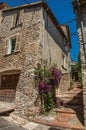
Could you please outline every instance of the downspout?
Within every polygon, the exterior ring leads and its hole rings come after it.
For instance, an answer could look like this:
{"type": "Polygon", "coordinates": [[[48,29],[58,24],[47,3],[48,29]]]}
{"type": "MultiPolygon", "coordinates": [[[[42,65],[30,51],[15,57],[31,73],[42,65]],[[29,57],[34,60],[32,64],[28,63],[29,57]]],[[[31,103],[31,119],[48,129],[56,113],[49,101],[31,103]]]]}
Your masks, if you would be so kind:
{"type": "Polygon", "coordinates": [[[80,21],[81,29],[82,39],[84,51],[85,59],[85,65],[86,63],[86,56],[85,53],[86,55],[85,49],[85,45],[84,47],[85,42],[84,41],[85,37],[84,32],[84,27],[82,17],[82,13],[81,13],[79,0],[76,0],[79,13],[80,17],[80,21]]]}
{"type": "MultiPolygon", "coordinates": [[[[42,62],[41,60],[42,64],[42,70],[44,70],[44,43],[45,33],[44,34],[45,30],[45,26],[44,13],[43,7],[41,7],[42,16],[41,19],[42,17],[41,29],[42,27],[41,32],[42,30],[41,35],[41,39],[40,39],[42,50],[42,62]]],[[[43,72],[43,81],[44,79],[44,71],[43,72]]]]}
{"type": "MultiPolygon", "coordinates": [[[[86,56],[85,53],[86,55],[85,48],[85,44],[86,44],[84,40],[85,39],[84,32],[84,27],[83,23],[82,14],[81,12],[79,0],[76,0],[77,4],[80,17],[81,31],[82,36],[82,40],[83,44],[84,52],[85,63],[83,64],[86,64],[86,56]]],[[[86,94],[85,86],[83,86],[83,114],[84,118],[83,116],[84,120],[83,118],[84,122],[83,121],[85,127],[86,125],[86,120],[85,117],[86,119],[85,114],[86,110],[86,106],[85,95],[86,97],[85,92],[86,94]]],[[[84,78],[84,80],[85,80],[85,79],[84,78]]]]}

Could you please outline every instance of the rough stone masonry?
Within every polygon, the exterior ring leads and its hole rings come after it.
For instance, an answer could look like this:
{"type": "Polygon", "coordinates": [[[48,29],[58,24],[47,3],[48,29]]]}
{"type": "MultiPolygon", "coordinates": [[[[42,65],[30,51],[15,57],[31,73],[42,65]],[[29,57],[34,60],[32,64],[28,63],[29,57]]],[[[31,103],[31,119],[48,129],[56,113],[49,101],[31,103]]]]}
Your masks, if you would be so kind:
{"type": "MultiPolygon", "coordinates": [[[[7,75],[11,74],[18,73],[20,74],[16,88],[16,95],[15,102],[16,106],[15,111],[14,113],[19,116],[23,118],[31,118],[39,114],[39,110],[41,105],[38,91],[34,83],[34,68],[38,66],[37,65],[39,62],[41,64],[43,59],[56,63],[57,63],[59,70],[60,68],[64,74],[68,75],[68,68],[67,55],[64,49],[64,39],[68,40],[67,39],[67,38],[61,27],[57,27],[55,26],[56,22],[55,18],[50,10],[50,8],[47,12],[46,10],[48,6],[47,5],[42,3],[43,2],[36,2],[38,3],[33,3],[28,5],[24,5],[19,7],[11,8],[6,9],[2,11],[1,16],[2,19],[0,25],[0,84],[2,79],[2,75],[7,75]],[[15,50],[13,53],[9,53],[8,54],[9,50],[10,41],[12,38],[16,38],[16,43],[15,50]],[[54,26],[55,27],[51,29],[46,26],[50,26],[50,27],[54,26]]],[[[65,87],[69,87],[68,85],[65,87]]]]}

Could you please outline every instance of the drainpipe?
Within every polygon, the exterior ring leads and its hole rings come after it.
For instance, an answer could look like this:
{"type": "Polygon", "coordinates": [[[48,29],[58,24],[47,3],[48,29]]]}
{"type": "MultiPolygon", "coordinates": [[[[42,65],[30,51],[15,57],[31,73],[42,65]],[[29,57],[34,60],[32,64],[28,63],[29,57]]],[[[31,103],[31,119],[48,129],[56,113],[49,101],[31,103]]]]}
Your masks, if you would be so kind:
{"type": "MultiPolygon", "coordinates": [[[[85,43],[86,45],[85,41],[84,28],[83,22],[81,9],[80,8],[80,4],[79,0],[76,0],[79,13],[80,17],[81,31],[82,35],[82,39],[84,51],[85,65],[86,63],[86,56],[85,43]]],[[[85,101],[86,97],[86,85],[84,83],[83,92],[83,106],[84,120],[84,126],[86,126],[86,99],[85,101]]],[[[85,76],[83,77],[85,78],[85,76]]],[[[85,81],[85,79],[83,80],[85,81]]],[[[86,74],[85,73],[85,75],[86,75],[86,74]]]]}
{"type": "Polygon", "coordinates": [[[85,53],[86,55],[85,44],[86,44],[84,39],[85,39],[84,31],[84,27],[82,18],[82,14],[80,8],[80,4],[79,0],[76,0],[79,13],[80,17],[81,30],[82,38],[83,45],[85,58],[85,65],[86,63],[86,56],[85,53]]]}
{"type": "Polygon", "coordinates": [[[71,70],[70,57],[70,47],[68,43],[65,45],[65,50],[67,54],[67,58],[68,70],[68,77],[69,87],[67,88],[70,88],[71,77],[70,73],[71,75],[71,70]]]}
{"type": "MultiPolygon", "coordinates": [[[[41,40],[42,52],[42,69],[44,70],[44,49],[45,45],[44,47],[45,34],[45,23],[44,16],[44,12],[43,8],[41,8],[43,16],[42,14],[42,23],[41,28],[42,26],[42,33],[41,31],[42,36],[41,34],[41,40]]],[[[43,72],[43,81],[44,79],[44,71],[43,72]]]]}

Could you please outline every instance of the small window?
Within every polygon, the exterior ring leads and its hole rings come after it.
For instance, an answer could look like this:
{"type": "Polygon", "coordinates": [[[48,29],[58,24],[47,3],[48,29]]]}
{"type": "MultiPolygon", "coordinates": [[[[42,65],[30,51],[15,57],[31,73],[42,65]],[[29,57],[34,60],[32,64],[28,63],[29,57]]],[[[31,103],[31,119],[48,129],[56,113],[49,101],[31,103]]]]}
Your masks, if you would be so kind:
{"type": "Polygon", "coordinates": [[[15,26],[18,26],[20,23],[19,19],[20,15],[20,12],[18,12],[16,16],[15,26]]]}
{"type": "Polygon", "coordinates": [[[12,27],[15,27],[19,25],[19,12],[15,14],[14,15],[13,19],[13,23],[12,27]]]}
{"type": "Polygon", "coordinates": [[[15,35],[17,36],[13,36],[9,38],[5,39],[5,43],[4,48],[3,50],[5,50],[1,53],[5,55],[6,55],[14,53],[18,52],[16,53],[20,52],[20,43],[21,45],[20,35],[15,35]]]}
{"type": "Polygon", "coordinates": [[[16,38],[12,38],[10,42],[11,42],[11,52],[12,54],[15,50],[16,40],[16,38]]]}
{"type": "Polygon", "coordinates": [[[84,41],[86,45],[86,31],[84,31],[84,41]]]}
{"type": "Polygon", "coordinates": [[[19,11],[13,15],[13,18],[11,28],[14,28],[22,24],[22,11],[23,10],[19,11]]]}
{"type": "Polygon", "coordinates": [[[86,55],[86,44],[84,44],[85,52],[85,57],[86,55]]]}
{"type": "Polygon", "coordinates": [[[65,68],[65,56],[63,54],[63,65],[65,68]]]}
{"type": "Polygon", "coordinates": [[[66,58],[64,54],[62,56],[62,65],[65,69],[66,59],[66,58]]]}
{"type": "Polygon", "coordinates": [[[84,27],[84,43],[86,43],[86,27],[84,27]]]}
{"type": "Polygon", "coordinates": [[[15,52],[16,42],[16,37],[12,37],[14,38],[10,38],[8,51],[8,54],[14,53],[15,52]]]}
{"type": "Polygon", "coordinates": [[[63,41],[65,42],[63,43],[65,47],[66,43],[66,40],[65,37],[63,41]]]}

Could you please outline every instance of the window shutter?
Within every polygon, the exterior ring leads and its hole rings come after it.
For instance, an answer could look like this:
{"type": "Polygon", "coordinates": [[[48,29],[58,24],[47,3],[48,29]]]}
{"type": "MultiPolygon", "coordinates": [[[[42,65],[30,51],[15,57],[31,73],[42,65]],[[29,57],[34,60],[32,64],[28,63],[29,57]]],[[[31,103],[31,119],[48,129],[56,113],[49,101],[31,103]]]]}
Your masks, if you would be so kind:
{"type": "Polygon", "coordinates": [[[12,27],[15,27],[16,22],[17,14],[14,14],[12,27]]]}
{"type": "Polygon", "coordinates": [[[20,35],[17,35],[16,38],[16,45],[15,49],[16,53],[18,51],[20,51],[20,35]]]}
{"type": "Polygon", "coordinates": [[[20,25],[23,21],[23,9],[21,10],[20,11],[19,23],[20,25]]]}
{"type": "Polygon", "coordinates": [[[10,27],[13,28],[13,25],[14,17],[13,15],[10,27]]]}
{"type": "Polygon", "coordinates": [[[5,56],[8,52],[8,48],[9,40],[7,38],[5,41],[4,47],[4,51],[2,52],[5,56]]]}
{"type": "Polygon", "coordinates": [[[86,30],[84,33],[84,41],[86,44],[86,30]]]}

